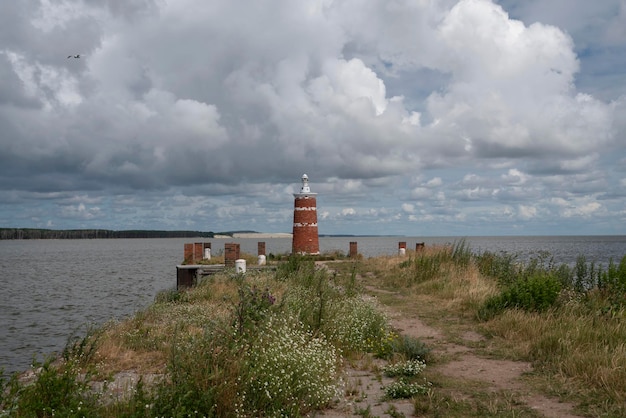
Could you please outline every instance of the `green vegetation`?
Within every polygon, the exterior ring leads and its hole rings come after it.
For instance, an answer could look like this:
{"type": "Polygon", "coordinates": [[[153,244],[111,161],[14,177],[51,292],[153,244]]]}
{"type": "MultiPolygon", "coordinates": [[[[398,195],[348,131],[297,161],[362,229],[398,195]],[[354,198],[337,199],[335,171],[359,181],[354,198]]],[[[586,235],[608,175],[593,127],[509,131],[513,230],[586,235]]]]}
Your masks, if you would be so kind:
{"type": "Polygon", "coordinates": [[[419,375],[424,369],[426,365],[425,362],[418,360],[409,360],[404,362],[391,364],[387,365],[383,369],[384,374],[389,377],[413,377],[419,375]]]}
{"type": "MultiPolygon", "coordinates": [[[[512,389],[490,390],[479,381],[443,374],[437,369],[453,359],[437,346],[430,346],[391,327],[388,310],[405,317],[417,317],[440,330],[446,340],[467,346],[484,357],[531,362],[534,371],[523,378],[531,391],[573,403],[582,416],[626,417],[626,258],[603,268],[580,258],[574,267],[556,266],[545,253],[524,264],[509,254],[472,254],[463,241],[454,245],[409,252],[407,256],[333,261],[331,270],[318,267],[311,257],[284,257],[273,270],[250,271],[244,276],[229,270],[206,278],[191,290],[162,292],[151,307],[122,322],[109,324],[68,345],[62,357],[35,364],[36,372],[29,380],[15,375],[0,382],[0,416],[15,417],[81,416],[98,417],[207,416],[211,417],[302,416],[333,406],[337,399],[349,392],[340,385],[344,366],[359,363],[385,378],[384,399],[410,398],[416,416],[476,417],[541,416],[525,404],[522,394],[512,389]],[[132,370],[141,378],[129,391],[114,385],[115,375],[132,370]],[[461,336],[470,332],[482,337],[467,343],[461,336]]],[[[372,417],[370,406],[355,406],[355,413],[372,417]]],[[[386,413],[390,416],[402,416],[391,406],[386,413]]]]}
{"type": "Polygon", "coordinates": [[[561,284],[556,276],[551,274],[539,273],[513,282],[507,286],[497,295],[488,298],[478,313],[479,318],[484,319],[489,319],[502,312],[507,309],[514,308],[518,308],[527,311],[544,311],[554,305],[561,291],[561,284]]]}
{"type": "Polygon", "coordinates": [[[74,359],[62,363],[57,365],[53,364],[54,358],[49,357],[42,363],[35,362],[34,368],[39,370],[37,377],[33,384],[24,385],[18,380],[17,375],[13,375],[9,381],[0,380],[0,397],[2,408],[1,416],[38,416],[47,417],[51,416],[80,417],[84,416],[85,412],[95,409],[97,398],[82,395],[88,388],[82,379],[78,378],[78,368],[74,359]]]}
{"type": "MultiPolygon", "coordinates": [[[[604,268],[579,258],[575,266],[555,265],[547,253],[524,263],[511,254],[485,253],[467,256],[468,251],[462,242],[453,246],[426,249],[423,253],[410,253],[403,261],[395,257],[366,260],[359,267],[360,274],[367,278],[367,284],[393,290],[402,289],[402,297],[381,295],[381,301],[398,311],[428,319],[432,325],[442,329],[454,341],[466,331],[479,331],[487,339],[477,348],[488,356],[530,362],[535,371],[525,378],[537,391],[577,405],[577,412],[587,416],[611,417],[626,416],[626,261],[626,257],[604,268]]],[[[538,416],[511,392],[496,394],[471,385],[467,380],[451,379],[434,371],[432,367],[425,370],[426,377],[434,386],[426,393],[413,396],[416,413],[425,416],[465,417],[470,416],[538,416]]],[[[450,361],[430,354],[434,363],[450,361]]]]}
{"type": "Polygon", "coordinates": [[[428,384],[422,384],[410,381],[405,378],[403,378],[397,381],[396,381],[385,387],[385,396],[390,399],[402,399],[411,398],[417,395],[422,394],[428,394],[428,384]]]}
{"type": "Polygon", "coordinates": [[[327,407],[341,394],[341,370],[346,358],[390,353],[392,343],[397,337],[374,299],[362,297],[352,277],[341,278],[315,266],[313,258],[295,257],[275,269],[241,275],[228,270],[207,278],[194,288],[184,292],[164,291],[150,308],[121,323],[112,323],[71,345],[62,360],[46,362],[36,373],[33,383],[22,382],[15,376],[3,384],[0,402],[4,416],[91,416],[95,417],[210,416],[302,416],[311,411],[327,407]],[[93,382],[111,382],[117,372],[133,370],[152,379],[141,380],[132,392],[116,391],[106,383],[96,390],[93,382]]]}

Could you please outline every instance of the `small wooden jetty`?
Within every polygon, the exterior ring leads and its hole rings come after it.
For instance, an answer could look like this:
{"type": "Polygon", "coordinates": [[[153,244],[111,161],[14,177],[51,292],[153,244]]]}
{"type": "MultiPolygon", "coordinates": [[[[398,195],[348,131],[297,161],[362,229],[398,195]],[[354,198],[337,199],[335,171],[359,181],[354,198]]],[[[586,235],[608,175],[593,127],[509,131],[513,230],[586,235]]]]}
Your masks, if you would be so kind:
{"type": "Polygon", "coordinates": [[[225,264],[206,265],[196,264],[192,264],[188,265],[176,265],[177,275],[177,290],[194,286],[197,282],[199,276],[214,274],[225,269],[225,264]]]}
{"type": "MultiPolygon", "coordinates": [[[[177,274],[177,290],[192,287],[196,285],[199,278],[209,275],[215,274],[224,270],[228,267],[224,264],[184,264],[176,266],[177,274]]],[[[246,267],[246,271],[275,270],[277,266],[259,265],[249,265],[246,267]]]]}

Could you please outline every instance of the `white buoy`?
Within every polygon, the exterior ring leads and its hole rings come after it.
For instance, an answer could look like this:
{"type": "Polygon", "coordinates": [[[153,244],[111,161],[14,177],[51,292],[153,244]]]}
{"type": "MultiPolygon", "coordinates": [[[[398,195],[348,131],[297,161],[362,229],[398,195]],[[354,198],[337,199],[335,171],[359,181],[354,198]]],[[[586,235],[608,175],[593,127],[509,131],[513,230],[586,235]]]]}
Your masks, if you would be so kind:
{"type": "Polygon", "coordinates": [[[211,259],[211,248],[205,248],[204,251],[204,259],[209,260],[211,259]]]}
{"type": "Polygon", "coordinates": [[[235,272],[238,273],[245,273],[246,271],[246,260],[244,259],[239,259],[235,260],[235,272]]]}
{"type": "Polygon", "coordinates": [[[406,249],[404,248],[399,248],[399,254],[400,256],[404,256],[406,252],[406,249]]]}
{"type": "Polygon", "coordinates": [[[264,255],[258,255],[258,265],[261,266],[266,265],[266,256],[264,255]]]}

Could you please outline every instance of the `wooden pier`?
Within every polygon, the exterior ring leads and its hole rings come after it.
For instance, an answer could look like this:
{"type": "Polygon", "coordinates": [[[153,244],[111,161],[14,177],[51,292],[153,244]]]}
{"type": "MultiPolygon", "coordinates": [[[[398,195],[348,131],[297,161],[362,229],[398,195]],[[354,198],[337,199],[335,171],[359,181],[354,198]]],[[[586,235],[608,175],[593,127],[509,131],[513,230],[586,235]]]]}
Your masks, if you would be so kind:
{"type": "Polygon", "coordinates": [[[187,288],[195,286],[197,284],[197,280],[199,276],[214,274],[221,271],[225,268],[224,264],[207,265],[192,264],[188,265],[176,265],[177,275],[177,290],[181,290],[183,288],[187,288]]]}
{"type": "MultiPolygon", "coordinates": [[[[214,274],[222,271],[226,268],[225,264],[215,264],[211,265],[207,264],[192,264],[184,265],[176,265],[177,275],[177,290],[196,286],[198,278],[205,276],[214,274]]],[[[277,266],[257,265],[249,265],[245,268],[249,271],[251,270],[255,271],[264,270],[275,270],[277,266]]]]}

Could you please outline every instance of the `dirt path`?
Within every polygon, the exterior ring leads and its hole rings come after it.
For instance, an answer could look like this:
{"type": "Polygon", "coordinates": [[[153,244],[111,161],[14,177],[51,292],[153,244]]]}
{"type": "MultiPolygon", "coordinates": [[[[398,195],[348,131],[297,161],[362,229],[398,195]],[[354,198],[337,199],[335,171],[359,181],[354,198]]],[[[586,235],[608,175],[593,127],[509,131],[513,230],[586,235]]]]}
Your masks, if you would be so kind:
{"type": "MultiPolygon", "coordinates": [[[[547,418],[581,418],[581,416],[573,413],[573,405],[561,402],[557,399],[547,397],[533,391],[520,379],[522,374],[532,371],[531,363],[486,358],[476,355],[472,349],[465,345],[461,345],[449,342],[439,331],[425,324],[418,318],[395,317],[392,321],[392,325],[404,334],[419,338],[428,343],[429,341],[445,354],[454,354],[454,360],[444,364],[433,366],[442,374],[462,380],[477,380],[487,384],[488,390],[493,392],[508,391],[518,394],[520,399],[529,407],[547,418]]],[[[463,337],[464,341],[471,343],[482,340],[482,336],[472,333],[466,333],[463,337]]]]}
{"type": "MultiPolygon", "coordinates": [[[[433,352],[438,358],[449,359],[430,366],[432,370],[457,382],[478,385],[487,393],[509,393],[519,402],[536,412],[535,415],[550,418],[582,418],[573,412],[574,406],[538,393],[528,386],[521,378],[523,374],[532,371],[531,363],[486,358],[478,355],[474,347],[484,339],[481,335],[471,332],[464,333],[460,341],[456,338],[454,342],[448,340],[442,331],[427,325],[419,317],[402,315],[389,311],[392,325],[399,333],[417,338],[433,348],[433,352]]],[[[409,400],[389,401],[382,401],[384,386],[392,381],[370,371],[376,367],[370,363],[348,369],[346,379],[347,396],[336,407],[318,415],[333,418],[357,416],[369,417],[402,416],[409,417],[414,416],[414,405],[409,400]]],[[[462,398],[464,394],[460,391],[455,396],[462,398]]],[[[382,290],[368,289],[373,292],[382,290]]]]}

